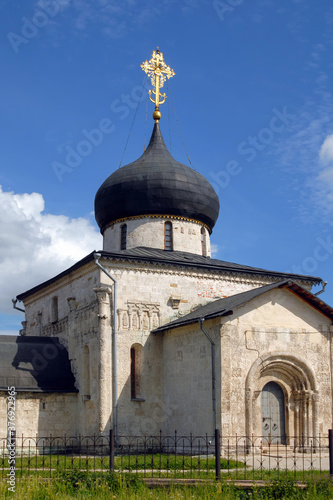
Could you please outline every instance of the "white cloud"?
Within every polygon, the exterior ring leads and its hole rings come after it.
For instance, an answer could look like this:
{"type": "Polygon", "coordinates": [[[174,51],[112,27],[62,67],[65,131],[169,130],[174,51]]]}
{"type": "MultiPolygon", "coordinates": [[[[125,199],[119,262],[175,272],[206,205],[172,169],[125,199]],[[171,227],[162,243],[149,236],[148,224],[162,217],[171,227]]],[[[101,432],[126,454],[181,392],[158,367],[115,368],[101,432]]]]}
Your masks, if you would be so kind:
{"type": "Polygon", "coordinates": [[[333,134],[329,134],[325,139],[320,149],[320,150],[319,154],[320,158],[324,164],[333,163],[333,134]]]}
{"type": "MultiPolygon", "coordinates": [[[[276,141],[274,153],[277,153],[279,157],[278,168],[285,171],[290,181],[286,189],[292,189],[292,195],[290,203],[294,205],[295,213],[304,224],[332,224],[333,204],[333,136],[332,132],[333,126],[332,118],[333,114],[333,95],[330,88],[330,82],[326,73],[315,70],[314,86],[312,93],[298,109],[289,108],[296,118],[290,125],[286,135],[281,135],[281,139],[276,141]]],[[[315,50],[320,53],[322,47],[316,44],[315,50]]]]}
{"type": "Polygon", "coordinates": [[[12,298],[34,286],[58,274],[95,249],[101,248],[102,244],[101,236],[86,218],[71,219],[65,216],[44,213],[44,200],[42,195],[38,193],[32,193],[16,194],[12,192],[4,192],[0,187],[0,311],[4,313],[12,312],[12,298]]]}
{"type": "Polygon", "coordinates": [[[321,193],[319,194],[323,195],[327,206],[333,208],[333,134],[329,134],[325,139],[319,151],[319,157],[322,163],[326,166],[319,174],[317,180],[319,183],[321,193]]]}
{"type": "Polygon", "coordinates": [[[218,245],[213,243],[211,245],[211,256],[214,257],[212,258],[217,257],[219,249],[218,245]]]}

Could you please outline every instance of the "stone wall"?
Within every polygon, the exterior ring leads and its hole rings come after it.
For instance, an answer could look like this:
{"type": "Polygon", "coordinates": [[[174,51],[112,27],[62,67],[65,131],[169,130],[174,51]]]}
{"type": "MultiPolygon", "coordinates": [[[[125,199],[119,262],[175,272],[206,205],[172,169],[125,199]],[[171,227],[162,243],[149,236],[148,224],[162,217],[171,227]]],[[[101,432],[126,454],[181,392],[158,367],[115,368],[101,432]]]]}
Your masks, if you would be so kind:
{"type": "MultiPolygon", "coordinates": [[[[118,328],[117,353],[118,433],[133,434],[157,433],[162,428],[170,432],[181,429],[187,432],[210,432],[212,421],[210,411],[211,398],[210,345],[198,326],[177,334],[153,335],[149,331],[191,311],[195,307],[216,299],[252,289],[273,282],[274,278],[201,270],[185,266],[174,267],[149,263],[132,262],[102,258],[99,260],[117,281],[117,309],[116,313],[118,328]],[[141,362],[138,373],[140,389],[136,398],[131,397],[131,347],[137,348],[141,362]],[[198,418],[189,417],[189,407],[194,415],[198,411],[198,418]]],[[[107,432],[113,424],[112,405],[114,394],[113,379],[115,371],[112,361],[113,282],[91,262],[26,299],[26,327],[23,334],[57,336],[67,348],[79,393],[76,397],[75,418],[72,431],[83,434],[107,432]],[[55,295],[58,299],[58,321],[52,321],[52,300],[55,295]]],[[[234,320],[223,327],[222,369],[224,374],[224,397],[222,407],[217,405],[217,416],[222,410],[222,424],[232,433],[236,428],[245,433],[246,424],[244,410],[233,417],[234,427],[230,420],[236,407],[244,409],[246,376],[256,359],[270,350],[271,336],[277,336],[278,344],[285,345],[292,332],[310,328],[317,331],[319,327],[309,315],[303,322],[290,310],[295,307],[300,316],[310,308],[294,302],[300,299],[293,297],[272,309],[272,305],[266,309],[253,303],[254,311],[245,308],[234,320]],[[258,329],[254,332],[255,346],[249,332],[253,325],[258,329]]],[[[217,320],[213,326],[207,323],[219,345],[220,331],[217,320]]],[[[319,348],[315,342],[319,354],[327,361],[327,346],[319,348]]],[[[30,411],[36,419],[39,411],[33,404],[30,411]]],[[[320,378],[325,383],[325,372],[321,371],[320,378]]],[[[328,327],[325,319],[323,330],[328,327]]]]}
{"type": "Polygon", "coordinates": [[[111,252],[121,250],[121,228],[125,223],[127,227],[127,243],[126,248],[131,249],[137,247],[146,247],[160,249],[165,249],[165,222],[172,222],[173,246],[173,251],[182,251],[210,257],[211,253],[209,232],[205,226],[198,222],[182,220],[177,220],[176,218],[156,217],[147,217],[143,218],[129,219],[123,222],[118,222],[111,225],[104,231],[103,238],[103,250],[111,252]]]}
{"type": "Polygon", "coordinates": [[[286,431],[288,436],[301,435],[316,435],[326,433],[331,424],[331,408],[330,359],[329,338],[330,320],[289,291],[276,289],[253,300],[236,310],[232,318],[223,325],[221,332],[222,393],[221,407],[222,433],[231,435],[249,433],[247,434],[262,435],[261,396],[263,387],[270,381],[277,382],[283,390],[286,408],[286,431]]]}
{"type": "MultiPolygon", "coordinates": [[[[212,394],[212,363],[211,344],[200,328],[198,323],[163,333],[163,425],[163,433],[173,435],[176,429],[179,435],[188,435],[192,432],[194,436],[214,435],[214,428],[212,394]]],[[[221,371],[219,347],[219,320],[206,322],[205,327],[216,345],[215,355],[216,373],[216,401],[220,401],[221,371]]],[[[219,423],[220,405],[216,404],[217,421],[219,423]]]]}
{"type": "MultiPolygon", "coordinates": [[[[56,436],[75,436],[77,431],[76,428],[77,410],[77,394],[63,393],[24,393],[20,392],[16,394],[15,415],[15,421],[16,435],[19,440],[22,434],[26,437],[33,437],[56,436]]],[[[3,392],[0,398],[0,419],[1,437],[6,437],[7,421],[7,406],[6,399],[8,394],[3,392]]]]}

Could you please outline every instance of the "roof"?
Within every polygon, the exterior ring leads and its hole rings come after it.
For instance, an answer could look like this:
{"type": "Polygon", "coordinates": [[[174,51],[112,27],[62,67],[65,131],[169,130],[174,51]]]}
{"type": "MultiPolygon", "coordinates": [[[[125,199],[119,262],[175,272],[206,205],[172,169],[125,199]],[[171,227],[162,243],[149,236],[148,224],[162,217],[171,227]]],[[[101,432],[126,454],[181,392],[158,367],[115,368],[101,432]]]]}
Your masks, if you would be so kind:
{"type": "MultiPolygon", "coordinates": [[[[199,270],[203,270],[220,273],[232,273],[250,275],[260,277],[269,277],[274,278],[278,281],[284,279],[292,279],[296,281],[304,281],[312,284],[319,284],[323,279],[319,277],[288,273],[268,270],[229,262],[193,254],[188,252],[172,251],[168,251],[144,247],[135,247],[137,248],[115,252],[98,251],[102,256],[109,259],[128,262],[145,262],[169,266],[175,266],[187,267],[199,270]]],[[[23,293],[17,295],[17,299],[21,301],[33,294],[39,291],[83,266],[94,261],[94,251],[69,268],[56,276],[38,285],[23,293]]]]}
{"type": "Polygon", "coordinates": [[[333,321],[333,308],[328,305],[312,293],[290,280],[285,280],[257,288],[221,299],[209,303],[196,309],[190,313],[178,319],[159,327],[152,332],[157,333],[176,328],[197,322],[201,319],[211,319],[226,316],[233,314],[234,309],[271,290],[278,288],[286,288],[297,295],[313,307],[328,317],[333,321]]]}
{"type": "Polygon", "coordinates": [[[212,231],[218,217],[220,205],[218,197],[214,189],[207,179],[198,172],[188,166],[178,162],[172,157],[165,144],[158,123],[155,123],[149,145],[141,157],[135,161],[114,171],[104,182],[99,189],[95,198],[95,216],[102,233],[108,224],[117,220],[125,218],[147,215],[180,216],[205,223],[212,231]]]}
{"type": "Polygon", "coordinates": [[[6,335],[0,337],[0,390],[8,391],[8,387],[14,386],[16,391],[39,392],[78,392],[74,385],[75,381],[74,376],[71,370],[67,349],[60,343],[57,337],[52,338],[46,337],[29,336],[25,337],[21,336],[12,336],[6,335]]]}

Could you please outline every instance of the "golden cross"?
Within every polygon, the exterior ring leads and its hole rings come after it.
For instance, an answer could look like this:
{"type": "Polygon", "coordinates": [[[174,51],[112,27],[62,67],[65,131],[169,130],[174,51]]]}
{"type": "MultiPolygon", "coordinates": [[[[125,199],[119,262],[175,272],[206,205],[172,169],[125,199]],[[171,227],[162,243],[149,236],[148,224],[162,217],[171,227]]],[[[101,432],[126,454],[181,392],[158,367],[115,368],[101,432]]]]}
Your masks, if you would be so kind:
{"type": "Polygon", "coordinates": [[[164,103],[166,98],[166,93],[160,93],[160,90],[163,86],[167,78],[169,79],[175,75],[175,72],[164,62],[163,53],[159,51],[159,47],[157,50],[152,52],[152,57],[148,62],[147,60],[141,64],[141,68],[147,73],[149,78],[151,79],[151,83],[155,89],[149,91],[149,97],[152,102],[155,103],[155,110],[152,116],[157,123],[161,117],[161,114],[159,110],[159,105],[164,103]],[[154,97],[151,95],[154,94],[154,97]]]}

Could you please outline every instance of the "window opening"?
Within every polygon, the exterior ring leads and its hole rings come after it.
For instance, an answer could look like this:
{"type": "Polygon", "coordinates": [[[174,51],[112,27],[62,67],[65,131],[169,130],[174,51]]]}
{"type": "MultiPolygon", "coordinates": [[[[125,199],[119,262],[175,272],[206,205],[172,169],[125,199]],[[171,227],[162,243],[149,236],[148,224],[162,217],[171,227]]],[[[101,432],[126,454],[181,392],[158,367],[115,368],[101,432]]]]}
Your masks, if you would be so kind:
{"type": "Polygon", "coordinates": [[[172,251],[173,250],[172,223],[170,222],[165,222],[165,250],[170,251],[172,251]]]}
{"type": "Polygon", "coordinates": [[[136,382],[135,363],[135,348],[131,348],[130,352],[131,366],[130,381],[131,379],[131,399],[135,399],[136,397],[136,382]]]}
{"type": "Polygon", "coordinates": [[[201,230],[201,238],[202,252],[202,256],[207,256],[206,243],[206,232],[204,227],[202,227],[201,230]]]}
{"type": "Polygon", "coordinates": [[[54,322],[58,321],[58,297],[56,296],[55,295],[52,299],[52,310],[51,312],[52,322],[54,322]]]}
{"type": "Polygon", "coordinates": [[[126,250],[127,242],[127,225],[125,224],[124,223],[121,227],[121,250],[126,250]]]}

